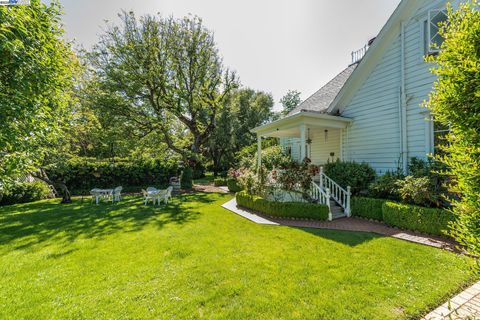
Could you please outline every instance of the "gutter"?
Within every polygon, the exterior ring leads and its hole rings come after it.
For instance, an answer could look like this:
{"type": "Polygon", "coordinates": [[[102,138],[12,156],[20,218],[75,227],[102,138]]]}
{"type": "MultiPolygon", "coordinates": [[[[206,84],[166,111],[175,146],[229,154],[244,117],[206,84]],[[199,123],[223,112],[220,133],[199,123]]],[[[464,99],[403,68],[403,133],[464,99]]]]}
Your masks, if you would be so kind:
{"type": "Polygon", "coordinates": [[[405,25],[404,21],[401,21],[401,61],[401,83],[399,104],[400,122],[400,139],[402,166],[403,172],[408,175],[408,146],[407,123],[407,106],[406,83],[405,60],[405,25]]]}

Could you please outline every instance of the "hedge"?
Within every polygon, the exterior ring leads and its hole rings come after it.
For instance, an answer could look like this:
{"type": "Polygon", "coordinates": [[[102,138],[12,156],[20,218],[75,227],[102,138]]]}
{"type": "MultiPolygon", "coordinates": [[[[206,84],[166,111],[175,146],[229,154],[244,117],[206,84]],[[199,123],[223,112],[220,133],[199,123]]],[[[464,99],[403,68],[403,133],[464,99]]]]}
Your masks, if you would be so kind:
{"type": "Polygon", "coordinates": [[[235,192],[233,193],[239,192],[243,190],[241,186],[238,184],[237,180],[233,178],[229,178],[227,181],[227,186],[230,192],[235,192]]]}
{"type": "Polygon", "coordinates": [[[249,195],[245,190],[236,194],[237,204],[243,207],[268,215],[277,217],[300,218],[305,218],[319,220],[328,220],[329,213],[327,205],[322,205],[309,203],[293,202],[280,202],[270,201],[258,196],[249,195]]]}
{"type": "Polygon", "coordinates": [[[224,178],[215,178],[214,181],[214,186],[216,187],[225,186],[226,184],[226,179],[224,178]]]}
{"type": "Polygon", "coordinates": [[[365,218],[379,221],[383,221],[383,216],[382,205],[388,200],[360,197],[352,197],[351,202],[351,207],[352,215],[365,218]]]}
{"type": "Polygon", "coordinates": [[[411,205],[397,203],[392,201],[388,201],[383,204],[382,210],[383,212],[383,219],[388,225],[410,230],[421,232],[434,235],[446,235],[449,223],[454,220],[454,215],[449,211],[444,209],[428,208],[411,205]]]}
{"type": "Polygon", "coordinates": [[[0,205],[10,205],[20,203],[25,203],[32,202],[49,198],[51,194],[51,191],[47,184],[41,181],[36,181],[32,182],[18,182],[2,191],[0,191],[0,205]]]}
{"type": "Polygon", "coordinates": [[[177,163],[171,161],[167,161],[155,159],[150,161],[117,161],[114,163],[106,161],[100,161],[90,158],[74,158],[67,162],[62,166],[58,168],[48,168],[47,173],[52,180],[58,179],[64,181],[72,194],[87,194],[93,188],[111,188],[117,186],[123,186],[125,191],[136,190],[140,187],[146,187],[150,186],[161,187],[167,186],[170,178],[177,175],[177,163]]]}

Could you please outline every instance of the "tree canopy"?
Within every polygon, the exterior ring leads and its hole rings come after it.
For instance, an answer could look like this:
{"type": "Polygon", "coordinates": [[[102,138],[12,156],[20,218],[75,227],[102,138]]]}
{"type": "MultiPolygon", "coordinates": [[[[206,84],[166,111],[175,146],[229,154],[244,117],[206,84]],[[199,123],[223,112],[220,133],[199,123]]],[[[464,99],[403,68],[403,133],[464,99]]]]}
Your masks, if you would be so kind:
{"type": "Polygon", "coordinates": [[[5,181],[34,167],[41,162],[50,142],[56,138],[63,123],[71,100],[76,65],[76,59],[69,45],[63,38],[64,33],[60,21],[61,8],[57,2],[46,5],[39,0],[32,0],[29,6],[0,6],[0,124],[0,181],[5,181]]]}
{"type": "Polygon", "coordinates": [[[446,164],[453,180],[451,186],[452,190],[460,195],[460,199],[453,199],[454,209],[458,219],[452,226],[452,233],[458,241],[474,254],[480,255],[480,88],[480,10],[480,6],[476,0],[462,5],[460,9],[455,12],[450,6],[448,16],[448,24],[443,25],[441,33],[445,40],[437,57],[431,57],[432,61],[436,62],[437,66],[434,71],[438,78],[428,104],[436,121],[445,127],[451,128],[447,138],[447,142],[443,147],[443,153],[438,156],[439,160],[446,164]]]}
{"type": "Polygon", "coordinates": [[[281,98],[280,103],[281,103],[283,108],[281,112],[283,116],[285,116],[298,106],[302,101],[301,98],[301,94],[299,91],[293,90],[289,90],[286,95],[281,98]]]}
{"type": "Polygon", "coordinates": [[[89,57],[92,64],[92,79],[98,84],[96,98],[99,106],[103,106],[104,110],[122,118],[122,123],[133,128],[140,136],[156,133],[169,148],[180,155],[185,160],[198,160],[199,156],[214,130],[217,117],[227,97],[238,86],[235,74],[224,67],[211,31],[205,28],[200,18],[189,16],[182,19],[166,18],[159,15],[148,15],[138,18],[131,12],[123,12],[120,16],[122,24],[110,26],[89,57]]]}

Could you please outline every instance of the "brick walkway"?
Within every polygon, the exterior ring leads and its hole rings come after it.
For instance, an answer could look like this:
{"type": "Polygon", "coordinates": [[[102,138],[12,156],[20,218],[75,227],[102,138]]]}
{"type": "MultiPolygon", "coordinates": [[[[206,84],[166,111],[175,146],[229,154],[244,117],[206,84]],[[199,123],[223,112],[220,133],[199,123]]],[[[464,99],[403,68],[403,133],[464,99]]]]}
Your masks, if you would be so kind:
{"type": "Polygon", "coordinates": [[[352,231],[369,232],[417,243],[443,249],[455,251],[455,243],[447,239],[440,237],[430,236],[414,232],[406,231],[390,227],[384,224],[354,217],[338,219],[331,221],[297,220],[271,217],[252,212],[238,207],[235,199],[232,200],[223,205],[223,207],[256,223],[260,220],[266,220],[271,222],[267,224],[277,224],[285,226],[307,228],[326,229],[335,230],[352,231]]]}
{"type": "Polygon", "coordinates": [[[443,305],[434,310],[421,320],[437,320],[474,319],[480,319],[480,281],[472,286],[443,304],[443,305]]]}

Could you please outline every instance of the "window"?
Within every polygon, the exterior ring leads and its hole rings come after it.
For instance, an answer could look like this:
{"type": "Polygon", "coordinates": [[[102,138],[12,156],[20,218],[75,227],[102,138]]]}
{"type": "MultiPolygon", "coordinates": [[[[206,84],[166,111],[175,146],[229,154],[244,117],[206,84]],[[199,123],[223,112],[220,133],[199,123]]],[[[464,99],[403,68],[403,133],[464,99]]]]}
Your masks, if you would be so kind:
{"type": "Polygon", "coordinates": [[[441,123],[434,121],[433,126],[434,149],[434,154],[440,154],[444,153],[442,150],[442,146],[446,145],[447,143],[447,136],[450,131],[450,130],[449,126],[442,125],[441,123]]]}
{"type": "Polygon", "coordinates": [[[448,19],[447,12],[445,9],[438,9],[434,10],[430,10],[428,15],[428,19],[424,23],[424,49],[425,55],[429,55],[438,53],[443,42],[444,42],[444,38],[440,34],[440,30],[442,26],[448,19]]]}

